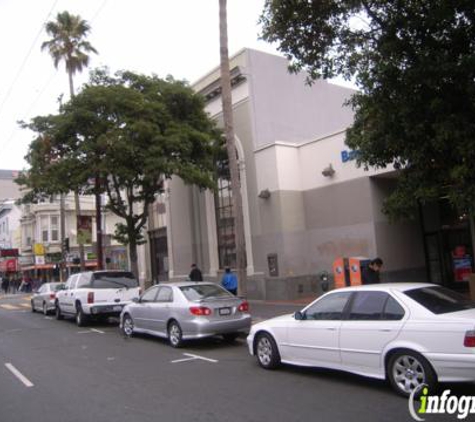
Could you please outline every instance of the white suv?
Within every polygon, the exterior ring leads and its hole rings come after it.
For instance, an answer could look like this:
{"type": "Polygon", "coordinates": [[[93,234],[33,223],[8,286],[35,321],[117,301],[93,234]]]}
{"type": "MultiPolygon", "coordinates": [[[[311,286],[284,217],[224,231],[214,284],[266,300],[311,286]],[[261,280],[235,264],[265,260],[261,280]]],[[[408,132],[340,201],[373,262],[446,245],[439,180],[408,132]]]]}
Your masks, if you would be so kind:
{"type": "Polygon", "coordinates": [[[94,318],[114,316],[119,316],[123,307],[134,299],[139,297],[140,291],[139,283],[132,273],[127,271],[116,271],[107,270],[103,271],[91,271],[74,274],[69,277],[66,283],[65,290],[58,292],[56,296],[55,307],[56,318],[61,320],[65,316],[75,316],[77,325],[81,326],[85,325],[90,318],[94,318]]]}

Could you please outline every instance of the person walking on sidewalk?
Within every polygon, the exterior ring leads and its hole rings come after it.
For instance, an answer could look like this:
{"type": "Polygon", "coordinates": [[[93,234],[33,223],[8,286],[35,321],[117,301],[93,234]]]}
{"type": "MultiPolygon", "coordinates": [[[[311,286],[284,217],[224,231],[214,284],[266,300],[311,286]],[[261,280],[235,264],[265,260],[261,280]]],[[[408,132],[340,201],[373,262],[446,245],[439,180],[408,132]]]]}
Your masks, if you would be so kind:
{"type": "Polygon", "coordinates": [[[192,264],[191,266],[191,270],[189,274],[189,279],[192,281],[203,281],[203,278],[201,270],[198,268],[196,264],[192,264]]]}
{"type": "Polygon", "coordinates": [[[237,294],[238,281],[236,275],[233,273],[229,267],[227,267],[224,274],[222,278],[221,285],[227,290],[234,295],[238,295],[237,294]]]}

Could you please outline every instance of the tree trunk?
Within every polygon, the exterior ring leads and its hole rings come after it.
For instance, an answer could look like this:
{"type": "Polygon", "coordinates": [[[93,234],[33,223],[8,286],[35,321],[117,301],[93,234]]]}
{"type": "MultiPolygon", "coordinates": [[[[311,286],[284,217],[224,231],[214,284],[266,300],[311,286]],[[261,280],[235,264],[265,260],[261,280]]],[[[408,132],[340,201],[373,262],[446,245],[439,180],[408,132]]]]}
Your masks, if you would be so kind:
{"type": "Polygon", "coordinates": [[[137,245],[135,241],[130,241],[129,246],[129,250],[131,269],[132,273],[134,274],[137,279],[138,280],[139,280],[138,261],[137,245]]]}
{"type": "Polygon", "coordinates": [[[65,217],[65,194],[61,193],[60,196],[60,221],[61,243],[61,251],[62,253],[60,269],[60,281],[65,281],[67,277],[67,270],[66,272],[67,264],[67,254],[68,252],[65,247],[66,232],[65,217]]]}
{"type": "Polygon", "coordinates": [[[102,241],[103,237],[102,228],[102,221],[101,202],[100,183],[100,179],[98,175],[96,175],[95,180],[95,195],[96,217],[96,239],[97,251],[96,249],[97,255],[97,269],[100,270],[104,269],[103,249],[103,245],[102,241]]]}
{"type": "MultiPolygon", "coordinates": [[[[76,227],[79,251],[80,267],[81,272],[86,270],[84,253],[85,249],[83,244],[79,242],[79,229],[80,225],[79,225],[81,213],[80,208],[80,203],[79,194],[77,190],[75,190],[74,195],[75,203],[76,223],[76,227]]],[[[71,100],[74,96],[73,73],[69,68],[68,73],[70,93],[71,100]]]]}
{"type": "Polygon", "coordinates": [[[84,251],[85,251],[84,245],[80,242],[80,238],[79,234],[80,228],[80,219],[81,215],[80,202],[79,194],[76,190],[74,193],[75,204],[76,218],[76,223],[77,237],[79,250],[80,262],[80,269],[82,273],[86,270],[85,261],[85,255],[84,251]]]}
{"type": "Polygon", "coordinates": [[[245,248],[244,222],[243,218],[242,197],[240,185],[239,171],[236,153],[234,130],[232,107],[232,99],[230,69],[228,53],[227,20],[227,0],[219,0],[220,41],[220,50],[222,102],[224,125],[231,180],[231,187],[233,198],[233,211],[235,222],[235,233],[238,287],[238,294],[242,296],[247,296],[247,280],[245,248]]]}

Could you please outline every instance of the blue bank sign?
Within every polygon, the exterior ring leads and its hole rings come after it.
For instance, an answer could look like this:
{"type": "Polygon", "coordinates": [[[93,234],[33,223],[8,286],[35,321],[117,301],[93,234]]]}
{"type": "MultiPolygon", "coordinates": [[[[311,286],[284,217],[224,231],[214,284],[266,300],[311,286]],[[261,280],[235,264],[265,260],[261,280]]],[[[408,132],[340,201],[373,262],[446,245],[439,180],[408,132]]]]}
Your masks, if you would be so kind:
{"type": "Polygon", "coordinates": [[[343,163],[357,159],[358,151],[352,150],[344,150],[342,151],[341,152],[341,159],[343,163]]]}

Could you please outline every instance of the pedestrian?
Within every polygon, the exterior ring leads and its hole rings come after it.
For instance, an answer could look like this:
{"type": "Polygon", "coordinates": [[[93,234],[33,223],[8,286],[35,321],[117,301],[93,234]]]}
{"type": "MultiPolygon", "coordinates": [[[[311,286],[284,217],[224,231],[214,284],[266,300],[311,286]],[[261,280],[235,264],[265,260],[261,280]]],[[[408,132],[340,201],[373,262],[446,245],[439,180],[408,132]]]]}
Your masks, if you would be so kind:
{"type": "Polygon", "coordinates": [[[3,289],[5,294],[7,294],[9,290],[10,280],[9,282],[9,277],[6,273],[5,276],[3,278],[2,285],[2,289],[3,289]]]}
{"type": "Polygon", "coordinates": [[[221,281],[221,285],[227,290],[234,295],[238,295],[237,294],[238,281],[236,275],[233,273],[229,267],[227,267],[221,281]]]}
{"type": "Polygon", "coordinates": [[[362,285],[371,284],[375,284],[380,283],[380,272],[383,265],[383,262],[381,258],[377,257],[370,261],[369,265],[363,269],[362,274],[362,285]]]}
{"type": "Polygon", "coordinates": [[[191,266],[191,270],[189,274],[189,279],[192,281],[203,281],[203,278],[201,270],[198,268],[196,264],[192,264],[191,266]]]}

